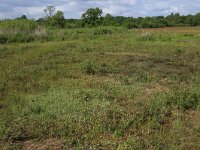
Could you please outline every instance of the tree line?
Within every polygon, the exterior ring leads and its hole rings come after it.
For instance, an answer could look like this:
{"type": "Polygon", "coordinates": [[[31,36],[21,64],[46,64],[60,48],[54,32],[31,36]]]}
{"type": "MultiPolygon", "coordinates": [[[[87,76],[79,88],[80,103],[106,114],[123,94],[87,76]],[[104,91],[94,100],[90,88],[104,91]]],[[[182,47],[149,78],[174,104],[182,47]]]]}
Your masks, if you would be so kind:
{"type": "MultiPolygon", "coordinates": [[[[62,11],[56,11],[56,10],[55,6],[46,6],[48,7],[44,9],[45,16],[37,20],[33,20],[29,19],[24,15],[18,18],[14,19],[15,21],[24,20],[29,20],[33,22],[37,23],[37,25],[42,25],[51,28],[80,28],[87,27],[108,26],[122,26],[129,29],[134,28],[151,28],[172,27],[179,27],[196,26],[200,26],[200,13],[198,13],[194,15],[181,15],[178,13],[171,13],[170,15],[166,16],[144,17],[133,18],[135,17],[114,16],[108,13],[104,17],[102,9],[98,8],[90,8],[84,13],[82,15],[81,19],[65,19],[64,14],[62,11]]],[[[0,25],[5,21],[9,21],[6,19],[0,21],[0,25]]]]}

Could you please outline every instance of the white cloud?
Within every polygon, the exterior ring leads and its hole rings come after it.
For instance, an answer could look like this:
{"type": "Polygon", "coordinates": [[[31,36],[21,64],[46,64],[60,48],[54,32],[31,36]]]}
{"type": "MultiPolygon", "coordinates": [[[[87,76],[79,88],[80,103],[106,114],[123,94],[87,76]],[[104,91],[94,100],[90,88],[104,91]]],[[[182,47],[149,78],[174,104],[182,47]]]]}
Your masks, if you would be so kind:
{"type": "Polygon", "coordinates": [[[89,8],[94,7],[99,7],[103,9],[104,13],[110,13],[115,16],[120,15],[137,17],[142,16],[168,15],[172,12],[179,12],[182,14],[194,14],[200,11],[200,0],[143,0],[35,0],[31,1],[25,0],[0,0],[0,18],[13,18],[18,17],[24,14],[31,18],[38,18],[44,16],[43,9],[48,5],[55,5],[57,9],[63,11],[65,14],[66,18],[80,18],[82,13],[89,8]]]}

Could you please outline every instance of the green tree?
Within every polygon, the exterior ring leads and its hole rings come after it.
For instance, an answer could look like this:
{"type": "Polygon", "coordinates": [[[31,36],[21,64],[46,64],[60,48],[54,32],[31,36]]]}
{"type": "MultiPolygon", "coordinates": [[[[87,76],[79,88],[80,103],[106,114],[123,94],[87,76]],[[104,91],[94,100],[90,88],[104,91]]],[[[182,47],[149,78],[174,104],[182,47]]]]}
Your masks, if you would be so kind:
{"type": "Polygon", "coordinates": [[[200,26],[200,13],[197,13],[194,17],[194,23],[196,26],[200,26]]]}
{"type": "MultiPolygon", "coordinates": [[[[64,13],[61,11],[57,11],[55,14],[56,9],[55,6],[46,6],[48,7],[44,9],[45,14],[45,18],[44,19],[48,26],[49,25],[51,27],[55,27],[64,28],[65,26],[65,22],[64,13]]],[[[42,20],[41,21],[42,23],[42,20]]]]}
{"type": "Polygon", "coordinates": [[[104,16],[106,17],[103,17],[102,25],[107,26],[116,26],[117,23],[113,20],[114,17],[110,14],[108,13],[104,16]]]}
{"type": "Polygon", "coordinates": [[[19,19],[27,19],[27,16],[26,15],[22,15],[19,19]]]}
{"type": "Polygon", "coordinates": [[[61,11],[57,11],[55,15],[53,15],[50,19],[50,25],[56,27],[64,28],[65,26],[65,22],[64,13],[61,11]]]}
{"type": "Polygon", "coordinates": [[[101,16],[103,12],[102,13],[102,9],[101,9],[97,7],[98,8],[91,8],[87,10],[84,14],[83,13],[81,18],[83,19],[84,24],[85,24],[91,27],[97,26],[101,24],[102,23],[102,19],[101,16]]]}
{"type": "Polygon", "coordinates": [[[135,19],[131,18],[129,18],[125,20],[122,25],[126,28],[128,29],[137,28],[138,27],[136,23],[135,24],[135,19]]]}

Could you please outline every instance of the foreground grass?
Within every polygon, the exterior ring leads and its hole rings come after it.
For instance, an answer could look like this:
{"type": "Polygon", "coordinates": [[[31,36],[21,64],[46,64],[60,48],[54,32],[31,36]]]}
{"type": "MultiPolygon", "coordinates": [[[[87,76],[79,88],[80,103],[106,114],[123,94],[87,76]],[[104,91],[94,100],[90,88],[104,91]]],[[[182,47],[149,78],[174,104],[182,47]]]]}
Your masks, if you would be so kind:
{"type": "MultiPolygon", "coordinates": [[[[0,111],[1,115],[0,120],[0,145],[1,149],[36,149],[40,147],[55,149],[128,149],[200,149],[200,123],[200,51],[199,28],[169,28],[171,29],[126,30],[115,30],[109,32],[102,29],[92,29],[88,33],[82,31],[79,36],[62,39],[50,42],[36,42],[25,44],[8,44],[0,45],[0,56],[1,66],[0,79],[1,83],[0,92],[0,111]]],[[[78,32],[73,30],[69,32],[76,33],[78,32]]]]}

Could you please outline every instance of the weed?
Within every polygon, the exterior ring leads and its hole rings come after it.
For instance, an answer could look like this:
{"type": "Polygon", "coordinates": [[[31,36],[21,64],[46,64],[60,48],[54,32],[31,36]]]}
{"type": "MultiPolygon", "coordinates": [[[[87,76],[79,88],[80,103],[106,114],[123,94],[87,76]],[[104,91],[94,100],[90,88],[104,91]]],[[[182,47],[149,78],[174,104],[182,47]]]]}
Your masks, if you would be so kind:
{"type": "Polygon", "coordinates": [[[82,63],[82,68],[83,72],[90,75],[94,75],[96,73],[96,69],[95,64],[93,61],[89,60],[86,61],[82,63]]]}
{"type": "Polygon", "coordinates": [[[166,104],[169,105],[174,105],[183,110],[186,110],[191,109],[196,110],[198,108],[200,101],[200,97],[199,92],[195,90],[194,91],[192,90],[186,89],[182,89],[181,90],[177,90],[172,94],[173,95],[167,96],[166,100],[166,104]]]}

